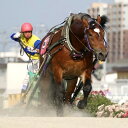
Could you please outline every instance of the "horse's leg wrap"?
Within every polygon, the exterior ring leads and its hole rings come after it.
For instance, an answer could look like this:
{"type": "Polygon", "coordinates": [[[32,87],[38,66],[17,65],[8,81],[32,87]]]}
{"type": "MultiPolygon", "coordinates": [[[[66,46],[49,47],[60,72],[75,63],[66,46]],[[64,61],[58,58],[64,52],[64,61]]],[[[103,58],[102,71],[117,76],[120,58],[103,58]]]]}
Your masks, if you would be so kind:
{"type": "Polygon", "coordinates": [[[91,80],[89,79],[87,79],[84,87],[83,86],[84,97],[87,98],[89,94],[92,89],[91,80]]]}
{"type": "Polygon", "coordinates": [[[78,106],[79,109],[84,109],[84,108],[87,104],[87,99],[89,94],[92,89],[91,80],[89,79],[87,79],[84,86],[83,85],[83,90],[84,98],[80,101],[79,101],[77,106],[78,106]]]}

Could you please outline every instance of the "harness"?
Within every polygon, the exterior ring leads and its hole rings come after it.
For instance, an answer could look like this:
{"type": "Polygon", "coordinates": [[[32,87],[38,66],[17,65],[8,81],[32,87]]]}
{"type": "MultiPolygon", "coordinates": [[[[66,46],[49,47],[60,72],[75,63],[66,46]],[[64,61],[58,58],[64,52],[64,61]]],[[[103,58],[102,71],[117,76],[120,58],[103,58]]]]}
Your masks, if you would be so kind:
{"type": "MultiPolygon", "coordinates": [[[[48,67],[48,65],[53,56],[63,48],[64,46],[71,52],[70,55],[74,60],[79,60],[84,58],[86,52],[91,52],[91,50],[94,54],[95,53],[94,49],[91,47],[90,42],[88,38],[88,37],[87,33],[84,38],[87,43],[87,46],[84,45],[72,31],[70,28],[70,27],[73,17],[75,17],[75,14],[71,14],[73,15],[70,15],[65,21],[58,25],[64,24],[64,25],[58,28],[56,28],[56,26],[51,29],[50,30],[48,34],[46,35],[51,35],[50,37],[49,46],[47,50],[44,64],[43,68],[43,72],[45,72],[47,67],[48,67]],[[69,32],[71,32],[75,38],[84,46],[84,50],[85,51],[81,52],[75,49],[72,45],[71,40],[70,42],[69,32]],[[52,44],[51,43],[52,40],[54,36],[54,34],[60,30],[60,28],[62,29],[61,34],[61,39],[56,42],[52,44]],[[62,45],[62,47],[57,49],[56,51],[52,52],[51,53],[52,49],[53,49],[59,45],[62,45]]],[[[100,24],[95,20],[92,18],[91,17],[87,18],[87,19],[89,23],[90,25],[91,23],[92,21],[99,25],[103,30],[104,30],[100,24]]],[[[95,59],[93,61],[93,67],[97,62],[98,60],[95,55],[94,57],[95,59]]],[[[89,28],[90,30],[91,25],[88,26],[90,27],[86,28],[85,28],[84,32],[85,34],[89,28]]],[[[108,45],[106,41],[105,40],[104,38],[104,44],[107,48],[108,45]]],[[[87,16],[89,15],[85,14],[79,17],[82,19],[84,16],[88,15],[87,16]]]]}

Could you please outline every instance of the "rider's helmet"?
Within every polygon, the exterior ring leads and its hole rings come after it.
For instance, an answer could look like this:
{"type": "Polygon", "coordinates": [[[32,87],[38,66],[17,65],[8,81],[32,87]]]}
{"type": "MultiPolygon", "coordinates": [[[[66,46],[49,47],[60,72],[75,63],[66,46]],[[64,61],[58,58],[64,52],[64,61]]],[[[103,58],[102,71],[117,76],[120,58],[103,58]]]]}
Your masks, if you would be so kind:
{"type": "Polygon", "coordinates": [[[22,24],[21,28],[21,32],[33,31],[33,26],[29,23],[25,23],[23,24],[22,24]]]}

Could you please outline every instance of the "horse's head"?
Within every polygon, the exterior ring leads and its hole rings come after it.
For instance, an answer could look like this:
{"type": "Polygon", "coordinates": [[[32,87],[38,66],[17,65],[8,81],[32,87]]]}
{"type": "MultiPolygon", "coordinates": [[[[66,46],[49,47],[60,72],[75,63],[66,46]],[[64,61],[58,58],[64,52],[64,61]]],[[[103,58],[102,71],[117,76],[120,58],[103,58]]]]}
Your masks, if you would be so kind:
{"type": "Polygon", "coordinates": [[[109,19],[105,16],[99,17],[101,16],[97,16],[97,19],[92,18],[87,14],[82,13],[74,15],[72,21],[71,25],[71,29],[75,36],[76,35],[79,39],[83,39],[84,41],[83,40],[85,47],[85,48],[94,53],[97,59],[103,61],[105,61],[106,58],[108,53],[108,45],[106,41],[105,40],[105,25],[108,20],[109,19]]]}

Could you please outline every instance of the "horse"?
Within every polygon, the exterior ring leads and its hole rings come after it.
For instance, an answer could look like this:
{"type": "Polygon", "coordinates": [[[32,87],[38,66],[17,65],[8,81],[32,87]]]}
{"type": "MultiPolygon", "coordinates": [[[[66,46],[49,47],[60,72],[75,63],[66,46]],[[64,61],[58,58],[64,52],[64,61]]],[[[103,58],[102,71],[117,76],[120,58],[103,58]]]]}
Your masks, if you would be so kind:
{"type": "MultiPolygon", "coordinates": [[[[91,79],[91,75],[94,68],[95,63],[99,60],[101,61],[105,61],[107,57],[108,53],[108,44],[105,40],[105,25],[108,21],[108,18],[106,16],[102,16],[98,15],[96,20],[89,15],[85,13],[79,13],[77,14],[70,14],[70,15],[64,22],[60,27],[50,30],[46,36],[42,39],[42,43],[43,45],[45,38],[49,37],[48,47],[46,52],[47,58],[44,65],[45,69],[47,66],[46,74],[50,74],[47,76],[50,76],[48,81],[51,81],[50,87],[52,87],[52,99],[54,102],[56,106],[58,116],[59,115],[64,112],[63,111],[63,105],[67,103],[68,104],[72,103],[75,98],[73,99],[72,95],[75,91],[77,87],[76,84],[78,80],[78,78],[80,78],[80,82],[79,83],[80,87],[78,92],[79,92],[81,88],[83,92],[83,100],[82,98],[76,106],[80,109],[84,109],[87,104],[87,102],[88,96],[92,89],[91,79]]],[[[41,63],[44,58],[41,57],[40,62],[41,63]]],[[[42,80],[44,76],[42,74],[42,80]]],[[[43,85],[44,87],[43,83],[42,81],[42,87],[43,85]]],[[[41,46],[40,49],[41,51],[41,46]]]]}

